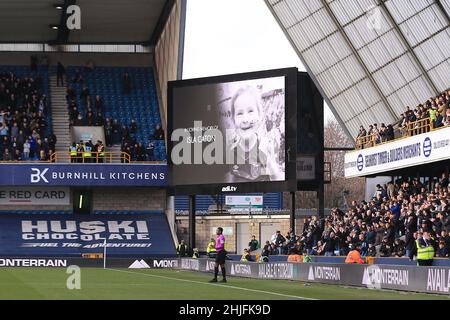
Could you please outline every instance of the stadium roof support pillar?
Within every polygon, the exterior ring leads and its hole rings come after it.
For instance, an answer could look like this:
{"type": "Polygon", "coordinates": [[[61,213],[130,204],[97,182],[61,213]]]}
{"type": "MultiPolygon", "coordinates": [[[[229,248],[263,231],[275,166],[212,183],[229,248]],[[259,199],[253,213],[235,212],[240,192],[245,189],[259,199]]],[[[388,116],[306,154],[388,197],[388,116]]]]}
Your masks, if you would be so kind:
{"type": "Polygon", "coordinates": [[[442,4],[441,0],[436,0],[434,1],[443,14],[446,18],[447,19],[447,23],[450,24],[450,18],[447,12],[442,4]]]}
{"type": "Polygon", "coordinates": [[[68,42],[70,30],[67,28],[67,24],[66,24],[68,16],[67,13],[67,8],[72,5],[76,5],[76,0],[64,0],[63,9],[62,8],[60,23],[58,29],[57,38],[55,41],[56,44],[64,44],[68,42]]]}
{"type": "Polygon", "coordinates": [[[195,241],[196,233],[196,211],[195,206],[196,208],[196,196],[194,195],[189,195],[189,247],[189,252],[193,251],[196,245],[195,241]]]}
{"type": "Polygon", "coordinates": [[[414,60],[422,73],[423,76],[434,91],[437,96],[441,92],[434,83],[430,77],[428,73],[419,59],[400,28],[389,10],[385,4],[385,0],[377,0],[380,6],[392,24],[395,30],[400,37],[408,52],[414,60]]]}
{"type": "Polygon", "coordinates": [[[295,225],[295,220],[296,202],[296,192],[294,191],[295,192],[290,192],[291,199],[291,203],[290,220],[290,227],[296,234],[295,225]]]}
{"type": "Polygon", "coordinates": [[[318,204],[318,214],[320,218],[324,218],[325,208],[325,192],[324,187],[325,189],[324,174],[324,159],[322,156],[320,160],[321,160],[322,166],[321,166],[317,169],[320,170],[320,177],[318,180],[317,194],[318,204]]]}
{"type": "Polygon", "coordinates": [[[373,77],[371,73],[364,62],[342,26],[335,15],[332,9],[331,9],[327,0],[321,0],[322,5],[332,20],[342,36],[349,47],[362,68],[363,68],[364,72],[371,83],[380,96],[382,101],[384,103],[394,119],[398,119],[399,117],[383,93],[378,84],[373,77]]]}
{"type": "Polygon", "coordinates": [[[149,45],[154,46],[156,45],[164,29],[166,23],[169,17],[176,0],[167,0],[164,6],[161,14],[159,18],[156,26],[153,31],[150,39],[148,43],[149,45]]]}

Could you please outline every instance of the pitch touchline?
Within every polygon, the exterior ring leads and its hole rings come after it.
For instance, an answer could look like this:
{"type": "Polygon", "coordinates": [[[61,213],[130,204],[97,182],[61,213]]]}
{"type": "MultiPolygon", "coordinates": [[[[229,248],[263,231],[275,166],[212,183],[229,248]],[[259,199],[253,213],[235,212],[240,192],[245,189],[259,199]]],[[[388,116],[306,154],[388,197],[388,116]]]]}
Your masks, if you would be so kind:
{"type": "Polygon", "coordinates": [[[261,290],[245,288],[227,285],[218,284],[203,282],[192,280],[176,278],[156,275],[147,274],[145,273],[128,271],[116,269],[108,268],[105,269],[120,272],[133,274],[137,274],[152,277],[166,279],[187,282],[213,286],[224,287],[232,289],[236,289],[241,290],[255,292],[268,294],[299,299],[304,300],[317,300],[319,299],[297,296],[284,294],[272,292],[261,290]]]}

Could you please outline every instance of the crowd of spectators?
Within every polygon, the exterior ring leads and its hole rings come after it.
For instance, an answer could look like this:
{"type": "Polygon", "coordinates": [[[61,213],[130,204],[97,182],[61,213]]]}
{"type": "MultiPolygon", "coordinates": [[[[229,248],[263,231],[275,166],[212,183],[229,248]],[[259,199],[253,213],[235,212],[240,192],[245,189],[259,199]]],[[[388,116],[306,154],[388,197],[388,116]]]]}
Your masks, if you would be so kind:
{"type": "MultiPolygon", "coordinates": [[[[164,132],[160,124],[156,126],[154,135],[149,137],[149,141],[146,146],[141,142],[137,141],[136,134],[138,131],[138,124],[134,119],[128,124],[121,124],[118,119],[112,119],[104,116],[106,108],[105,104],[101,96],[96,95],[92,102],[92,95],[87,86],[84,86],[79,95],[81,101],[84,105],[86,111],[85,115],[81,114],[77,105],[76,92],[71,86],[68,86],[66,95],[69,111],[70,124],[74,126],[103,126],[105,131],[106,146],[121,145],[121,151],[129,153],[132,161],[154,161],[154,156],[153,152],[155,145],[154,140],[164,140],[164,132]]],[[[124,94],[129,94],[132,89],[132,83],[129,73],[124,73],[122,81],[122,89],[124,94]]],[[[77,69],[74,75],[71,79],[72,83],[83,83],[84,79],[81,71],[77,69]]]]}
{"type": "MultiPolygon", "coordinates": [[[[132,161],[154,161],[154,149],[155,147],[154,140],[164,140],[164,133],[162,128],[159,123],[156,127],[155,134],[149,138],[151,139],[145,147],[142,142],[136,142],[135,134],[137,130],[136,122],[132,120],[129,130],[127,126],[123,126],[121,131],[119,128],[117,135],[121,138],[121,151],[129,154],[132,161]]],[[[114,135],[114,128],[113,133],[114,135]]]]}
{"type": "Polygon", "coordinates": [[[421,233],[427,232],[431,234],[435,248],[436,257],[449,257],[450,249],[450,187],[448,175],[444,173],[440,178],[432,181],[429,185],[421,182],[417,179],[404,179],[390,182],[385,185],[377,185],[376,192],[371,200],[359,202],[355,201],[344,211],[337,208],[332,208],[332,214],[322,219],[316,216],[305,218],[302,232],[296,235],[291,229],[285,236],[278,231],[262,247],[261,256],[268,256],[282,254],[302,254],[322,256],[346,256],[352,248],[360,248],[361,257],[413,257],[416,247],[415,241],[421,233]]]}
{"type": "Polygon", "coordinates": [[[48,111],[48,103],[46,95],[43,92],[43,80],[40,76],[34,77],[19,77],[11,72],[0,72],[0,161],[7,161],[36,160],[48,161],[55,148],[56,140],[56,136],[52,134],[46,135],[48,124],[46,118],[48,111]]]}
{"type": "Polygon", "coordinates": [[[379,127],[378,124],[369,125],[368,130],[361,125],[357,137],[357,146],[360,148],[370,147],[380,143],[386,142],[394,139],[398,136],[413,135],[426,132],[431,128],[434,129],[450,125],[450,90],[446,90],[439,95],[426,101],[424,104],[419,104],[414,110],[407,106],[405,112],[400,115],[400,120],[393,124],[385,125],[383,122],[379,127]]]}

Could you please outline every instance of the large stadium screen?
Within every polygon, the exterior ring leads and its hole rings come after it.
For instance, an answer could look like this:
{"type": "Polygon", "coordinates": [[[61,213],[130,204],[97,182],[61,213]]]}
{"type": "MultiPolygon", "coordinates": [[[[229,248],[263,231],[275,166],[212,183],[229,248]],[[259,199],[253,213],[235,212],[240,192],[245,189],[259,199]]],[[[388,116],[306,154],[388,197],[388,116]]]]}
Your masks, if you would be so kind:
{"type": "Polygon", "coordinates": [[[289,117],[287,105],[294,87],[288,89],[292,68],[275,71],[172,82],[169,88],[169,147],[171,170],[171,184],[176,188],[187,186],[210,186],[209,191],[254,191],[263,189],[267,183],[282,183],[288,181],[287,136],[288,130],[286,124],[289,117]]]}

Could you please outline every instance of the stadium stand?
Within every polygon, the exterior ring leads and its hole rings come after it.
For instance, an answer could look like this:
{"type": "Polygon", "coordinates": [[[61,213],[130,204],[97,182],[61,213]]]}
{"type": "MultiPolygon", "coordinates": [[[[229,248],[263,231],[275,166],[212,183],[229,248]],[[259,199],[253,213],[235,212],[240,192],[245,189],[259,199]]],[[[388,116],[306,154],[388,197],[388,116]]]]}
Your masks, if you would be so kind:
{"type": "Polygon", "coordinates": [[[298,253],[302,254],[306,250],[309,255],[322,256],[347,255],[351,246],[360,246],[362,257],[413,257],[415,248],[415,241],[422,232],[429,232],[435,248],[436,257],[448,258],[450,253],[450,208],[449,201],[450,187],[448,174],[444,173],[439,179],[422,182],[417,179],[401,179],[391,182],[386,185],[377,185],[377,191],[369,202],[364,201],[360,202],[353,201],[345,212],[337,208],[333,208],[330,216],[320,219],[317,215],[305,219],[302,232],[298,235],[289,232],[284,236],[272,236],[272,239],[262,239],[266,245],[263,250],[267,250],[269,255],[298,253]]]}
{"type": "Polygon", "coordinates": [[[445,127],[450,125],[450,90],[446,90],[439,95],[426,101],[424,104],[420,104],[413,110],[407,105],[405,112],[400,115],[400,119],[394,124],[385,125],[385,123],[369,125],[368,131],[361,125],[355,143],[357,149],[362,149],[370,147],[393,140],[397,138],[424,133],[438,128],[445,127]]]}
{"type": "Polygon", "coordinates": [[[133,161],[162,161],[166,160],[164,137],[162,130],[155,84],[152,68],[136,67],[95,67],[90,71],[83,67],[67,67],[68,88],[67,95],[69,112],[72,125],[101,125],[105,126],[106,143],[108,147],[120,144],[122,151],[129,152],[133,161]]]}
{"type": "Polygon", "coordinates": [[[50,116],[51,112],[50,90],[48,73],[48,69],[42,66],[37,67],[31,71],[30,66],[13,65],[8,66],[0,66],[0,148],[1,156],[0,160],[6,161],[35,160],[41,160],[45,161],[49,159],[49,155],[55,150],[56,136],[52,134],[52,120],[50,116]]]}

